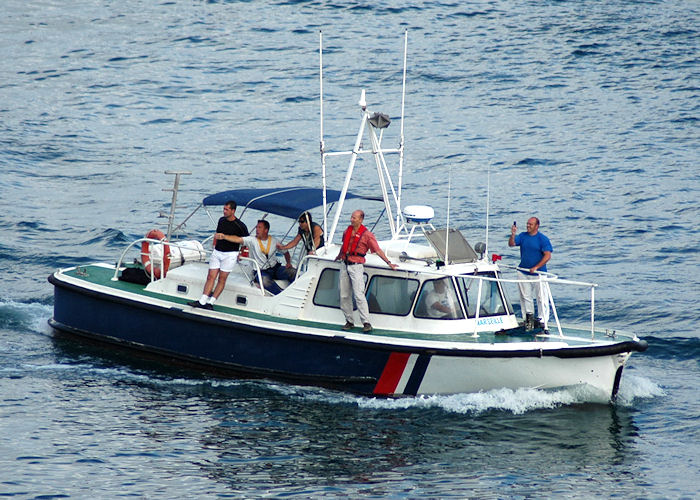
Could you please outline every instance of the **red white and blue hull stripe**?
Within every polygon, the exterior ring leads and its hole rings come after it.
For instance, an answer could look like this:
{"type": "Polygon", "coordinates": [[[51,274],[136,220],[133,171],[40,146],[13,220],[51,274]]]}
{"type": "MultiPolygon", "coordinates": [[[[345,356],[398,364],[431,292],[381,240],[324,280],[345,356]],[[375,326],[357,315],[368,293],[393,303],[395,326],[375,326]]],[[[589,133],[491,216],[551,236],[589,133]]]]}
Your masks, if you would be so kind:
{"type": "Polygon", "coordinates": [[[397,395],[401,394],[408,395],[416,395],[427,370],[431,356],[427,354],[408,353],[404,353],[392,352],[373,391],[377,395],[397,395]]]}

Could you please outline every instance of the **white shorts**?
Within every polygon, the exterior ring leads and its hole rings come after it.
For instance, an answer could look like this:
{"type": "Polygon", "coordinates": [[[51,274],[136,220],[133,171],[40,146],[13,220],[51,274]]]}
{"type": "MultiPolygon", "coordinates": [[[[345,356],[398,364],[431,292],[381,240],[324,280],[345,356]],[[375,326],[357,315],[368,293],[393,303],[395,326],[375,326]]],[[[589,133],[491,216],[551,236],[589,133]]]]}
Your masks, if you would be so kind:
{"type": "Polygon", "coordinates": [[[230,273],[234,268],[237,262],[239,251],[224,252],[214,249],[209,262],[209,269],[219,269],[223,272],[230,273]]]}

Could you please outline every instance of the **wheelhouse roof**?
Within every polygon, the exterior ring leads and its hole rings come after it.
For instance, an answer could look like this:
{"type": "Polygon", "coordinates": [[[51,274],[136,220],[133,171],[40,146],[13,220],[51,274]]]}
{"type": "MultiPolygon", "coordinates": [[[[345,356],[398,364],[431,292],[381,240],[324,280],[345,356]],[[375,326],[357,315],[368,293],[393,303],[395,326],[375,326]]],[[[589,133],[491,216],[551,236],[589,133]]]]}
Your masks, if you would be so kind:
{"type": "MultiPolygon", "coordinates": [[[[323,205],[323,190],[319,188],[294,187],[286,188],[257,188],[229,190],[205,197],[202,202],[204,206],[212,206],[223,205],[230,200],[234,200],[238,206],[257,210],[289,218],[296,218],[303,212],[323,205]]],[[[336,203],[339,199],[342,191],[327,189],[326,194],[327,203],[336,203]]],[[[346,199],[356,198],[374,201],[382,201],[382,197],[372,197],[359,195],[347,192],[346,199]]]]}

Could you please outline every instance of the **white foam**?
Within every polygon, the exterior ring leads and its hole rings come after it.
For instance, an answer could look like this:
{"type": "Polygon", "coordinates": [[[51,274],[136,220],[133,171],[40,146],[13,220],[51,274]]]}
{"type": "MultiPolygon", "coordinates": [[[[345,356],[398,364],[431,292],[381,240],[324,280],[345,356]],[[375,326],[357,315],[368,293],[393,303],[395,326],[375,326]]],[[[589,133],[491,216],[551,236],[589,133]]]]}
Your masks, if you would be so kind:
{"type": "Polygon", "coordinates": [[[666,395],[665,391],[657,384],[648,378],[627,373],[622,378],[617,398],[616,403],[623,406],[632,406],[635,399],[649,399],[666,395]]]}
{"type": "Polygon", "coordinates": [[[530,389],[498,389],[489,391],[466,394],[425,396],[413,398],[404,398],[396,400],[371,398],[359,399],[358,403],[359,407],[389,409],[404,408],[425,408],[436,407],[452,413],[469,414],[479,414],[491,410],[505,411],[515,414],[522,414],[529,411],[571,404],[579,402],[582,395],[575,390],[549,391],[530,389]]]}
{"type": "MultiPolygon", "coordinates": [[[[491,411],[503,411],[515,414],[520,414],[543,409],[552,409],[563,406],[587,403],[609,404],[609,396],[592,387],[584,385],[557,390],[544,390],[527,388],[514,390],[506,388],[466,394],[421,396],[396,398],[381,398],[361,396],[319,388],[291,385],[266,381],[256,381],[267,389],[275,391],[288,397],[309,401],[333,404],[352,404],[362,408],[384,410],[401,410],[415,408],[438,408],[451,413],[476,415],[491,411]]],[[[663,391],[654,383],[643,377],[628,376],[623,381],[616,404],[630,406],[635,398],[649,398],[663,395],[663,391]]],[[[212,387],[242,384],[242,381],[214,380],[209,382],[212,387]]]]}
{"type": "Polygon", "coordinates": [[[3,319],[3,323],[10,321],[16,323],[29,330],[39,333],[48,333],[52,330],[48,325],[48,320],[51,316],[53,312],[53,305],[37,303],[28,303],[16,302],[12,300],[0,301],[0,315],[3,319]]]}
{"type": "Polygon", "coordinates": [[[388,410],[419,408],[439,408],[452,413],[467,414],[478,414],[490,411],[505,411],[515,414],[522,414],[534,410],[555,408],[561,406],[593,401],[605,402],[605,398],[590,388],[584,386],[555,391],[531,389],[502,389],[466,394],[407,397],[394,399],[357,396],[320,389],[280,385],[270,387],[289,396],[294,396],[309,400],[334,404],[354,404],[361,408],[388,410]]]}

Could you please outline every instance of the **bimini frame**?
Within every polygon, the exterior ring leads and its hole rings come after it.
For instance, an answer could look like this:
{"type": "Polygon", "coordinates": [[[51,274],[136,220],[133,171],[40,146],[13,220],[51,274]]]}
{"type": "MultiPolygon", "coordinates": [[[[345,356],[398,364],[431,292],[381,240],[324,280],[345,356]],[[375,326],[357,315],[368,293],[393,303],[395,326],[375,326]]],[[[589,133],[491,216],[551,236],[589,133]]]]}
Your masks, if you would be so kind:
{"type": "Polygon", "coordinates": [[[403,226],[403,216],[401,212],[401,187],[403,176],[404,146],[404,120],[408,30],[404,34],[404,46],[400,138],[398,148],[383,148],[381,144],[384,128],[388,125],[388,121],[384,124],[378,124],[376,118],[379,113],[370,116],[367,106],[365,90],[363,88],[358,104],[361,110],[362,116],[361,122],[352,151],[332,152],[326,151],[324,138],[323,101],[323,34],[319,32],[320,88],[320,151],[321,155],[324,217],[324,231],[328,236],[326,241],[331,242],[336,231],[341,213],[357,159],[360,154],[370,154],[374,155],[379,182],[391,231],[392,240],[398,238],[403,226]],[[327,179],[326,158],[333,156],[346,156],[350,154],[350,160],[341,192],[341,196],[337,203],[330,231],[328,229],[326,190],[327,186],[327,179]],[[386,163],[385,153],[399,153],[399,162],[398,183],[395,187],[386,163]],[[363,148],[362,141],[366,131],[372,147],[368,150],[363,148]],[[378,137],[376,132],[378,128],[380,132],[378,137]]]}

